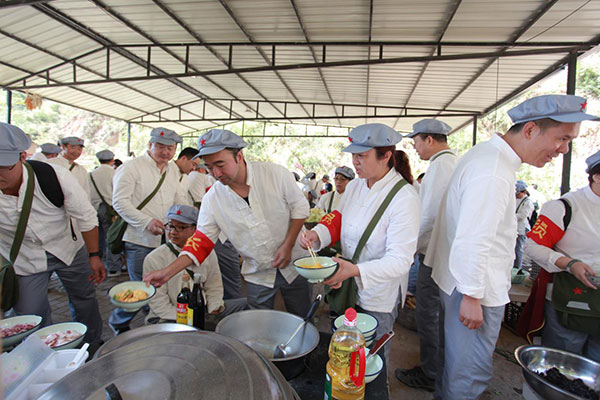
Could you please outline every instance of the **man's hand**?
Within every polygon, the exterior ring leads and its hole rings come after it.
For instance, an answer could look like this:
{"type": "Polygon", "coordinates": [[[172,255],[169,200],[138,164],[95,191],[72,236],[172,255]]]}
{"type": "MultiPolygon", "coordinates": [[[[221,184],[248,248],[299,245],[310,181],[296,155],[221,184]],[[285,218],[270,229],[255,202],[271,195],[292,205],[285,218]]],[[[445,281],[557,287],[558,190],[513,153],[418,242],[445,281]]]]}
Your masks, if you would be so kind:
{"type": "Polygon", "coordinates": [[[589,287],[593,289],[598,289],[588,278],[586,274],[593,276],[595,276],[595,272],[591,267],[586,264],[582,262],[577,262],[571,266],[571,274],[573,275],[584,284],[589,287]]]}
{"type": "Polygon", "coordinates": [[[483,319],[482,306],[481,308],[480,300],[463,294],[460,305],[459,314],[459,319],[461,323],[469,329],[478,329],[482,326],[483,319]]]}
{"type": "Polygon", "coordinates": [[[156,287],[159,287],[168,282],[171,277],[171,275],[167,268],[157,271],[153,271],[143,276],[143,280],[146,284],[146,286],[152,285],[156,287]]]}
{"type": "Polygon", "coordinates": [[[301,233],[301,235],[299,243],[302,248],[307,249],[315,244],[317,244],[317,249],[320,245],[320,241],[318,236],[316,232],[309,230],[310,231],[305,231],[301,233]]]}
{"type": "Polygon", "coordinates": [[[89,281],[93,281],[94,284],[99,284],[104,281],[106,276],[106,272],[104,264],[99,256],[94,256],[89,258],[89,262],[90,268],[92,272],[89,277],[89,281]]]}
{"type": "Polygon", "coordinates": [[[352,278],[356,276],[360,276],[360,271],[357,266],[349,261],[344,260],[333,256],[332,260],[338,263],[339,267],[337,271],[334,275],[324,282],[327,285],[334,289],[340,288],[343,282],[347,279],[352,278]]]}
{"type": "Polygon", "coordinates": [[[280,269],[285,268],[290,263],[291,259],[291,255],[293,246],[289,246],[284,243],[275,253],[273,263],[273,267],[280,269]]]}
{"type": "Polygon", "coordinates": [[[165,232],[165,227],[163,223],[160,220],[156,219],[152,219],[148,225],[147,224],[146,229],[154,235],[160,235],[165,232]]]}

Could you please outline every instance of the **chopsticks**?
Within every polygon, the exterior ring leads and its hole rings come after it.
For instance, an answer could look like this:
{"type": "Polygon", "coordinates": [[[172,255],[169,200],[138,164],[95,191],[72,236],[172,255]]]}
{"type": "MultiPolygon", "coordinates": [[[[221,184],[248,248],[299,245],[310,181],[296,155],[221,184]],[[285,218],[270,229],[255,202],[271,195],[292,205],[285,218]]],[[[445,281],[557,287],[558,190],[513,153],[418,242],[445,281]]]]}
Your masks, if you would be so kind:
{"type": "MultiPolygon", "coordinates": [[[[314,264],[317,265],[318,263],[316,256],[317,257],[312,247],[312,243],[310,240],[309,243],[308,250],[310,255],[313,260],[314,264]]],[[[303,236],[306,240],[306,235],[304,231],[303,234],[303,236]]]]}

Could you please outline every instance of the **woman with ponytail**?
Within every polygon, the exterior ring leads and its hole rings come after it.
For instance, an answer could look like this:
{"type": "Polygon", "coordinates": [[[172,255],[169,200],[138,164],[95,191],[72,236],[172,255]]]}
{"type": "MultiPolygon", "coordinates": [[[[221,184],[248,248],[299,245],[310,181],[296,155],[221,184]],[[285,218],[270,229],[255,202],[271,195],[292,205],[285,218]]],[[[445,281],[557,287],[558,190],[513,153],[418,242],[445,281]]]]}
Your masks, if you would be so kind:
{"type": "MultiPolygon", "coordinates": [[[[376,338],[393,329],[399,300],[403,303],[407,291],[408,273],[415,254],[420,221],[420,203],[418,195],[412,184],[413,180],[407,156],[403,151],[396,150],[395,146],[403,137],[394,130],[384,124],[366,124],[354,128],[349,135],[350,145],[342,151],[352,153],[353,164],[359,178],[348,183],[345,194],[335,210],[325,216],[319,224],[305,235],[301,242],[302,247],[312,246],[318,250],[340,240],[343,258],[333,258],[339,265],[338,271],[324,283],[334,290],[345,285],[356,283],[357,291],[356,304],[345,304],[345,306],[356,306],[358,311],[368,313],[377,319],[379,323],[376,332],[376,338]],[[363,247],[358,244],[368,238],[363,247]]],[[[389,360],[389,343],[385,348],[385,357],[389,360]]]]}

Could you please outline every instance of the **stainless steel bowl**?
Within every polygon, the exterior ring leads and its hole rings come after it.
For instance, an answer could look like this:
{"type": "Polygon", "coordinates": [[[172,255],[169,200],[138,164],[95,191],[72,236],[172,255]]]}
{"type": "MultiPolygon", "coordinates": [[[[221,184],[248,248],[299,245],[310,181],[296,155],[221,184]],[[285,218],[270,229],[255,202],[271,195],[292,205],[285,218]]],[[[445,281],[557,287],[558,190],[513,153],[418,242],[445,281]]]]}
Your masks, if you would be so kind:
{"type": "Polygon", "coordinates": [[[548,347],[523,345],[519,347],[515,351],[515,356],[521,367],[526,381],[533,389],[538,394],[543,398],[549,400],[575,399],[582,400],[583,398],[573,394],[551,384],[535,372],[543,372],[554,367],[570,379],[580,379],[591,388],[600,392],[600,364],[581,356],[565,351],[548,347]]]}

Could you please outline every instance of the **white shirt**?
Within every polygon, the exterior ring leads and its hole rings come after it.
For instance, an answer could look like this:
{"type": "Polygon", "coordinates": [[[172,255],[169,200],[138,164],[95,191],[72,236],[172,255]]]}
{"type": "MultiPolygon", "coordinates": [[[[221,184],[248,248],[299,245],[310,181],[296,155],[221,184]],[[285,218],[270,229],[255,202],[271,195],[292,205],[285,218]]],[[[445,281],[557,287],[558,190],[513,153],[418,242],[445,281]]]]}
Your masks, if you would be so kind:
{"type": "Polygon", "coordinates": [[[533,212],[535,207],[532,201],[528,196],[524,196],[524,197],[520,199],[516,199],[516,209],[517,227],[517,231],[519,235],[525,235],[531,228],[528,220],[531,216],[533,212]]]}
{"type": "MultiPolygon", "coordinates": [[[[18,256],[15,263],[15,270],[18,275],[26,276],[47,270],[46,252],[51,253],[67,265],[71,264],[77,252],[84,244],[79,230],[75,228],[76,240],[73,241],[70,224],[70,216],[83,232],[88,232],[98,225],[96,213],[87,196],[68,171],[60,167],[52,166],[56,172],[64,197],[64,208],[56,208],[44,195],[36,177],[32,206],[23,242],[18,256]]],[[[23,204],[28,176],[27,170],[23,166],[23,182],[20,188],[18,197],[3,194],[0,190],[0,251],[4,257],[8,259],[23,204]]]]}
{"type": "MultiPolygon", "coordinates": [[[[586,186],[575,191],[567,193],[562,197],[568,200],[572,208],[571,220],[566,230],[563,221],[565,210],[564,204],[558,200],[553,200],[544,204],[539,215],[543,215],[549,219],[561,230],[565,232],[563,236],[555,245],[553,249],[538,244],[530,238],[526,239],[524,252],[548,272],[553,273],[565,271],[556,266],[556,261],[563,256],[580,260],[590,266],[596,274],[600,274],[600,233],[600,197],[593,192],[590,187],[586,186]]],[[[550,300],[552,292],[552,284],[549,284],[546,291],[546,298],[550,300]]],[[[535,235],[534,231],[528,235],[535,235]]]]}
{"type": "Polygon", "coordinates": [[[146,228],[153,218],[167,223],[166,213],[173,204],[189,204],[186,193],[182,191],[179,179],[179,170],[174,162],[170,162],[160,171],[151,156],[146,152],[141,156],[127,161],[117,169],[113,179],[113,208],[128,224],[123,240],[134,244],[155,248],[160,246],[161,236],[150,233],[146,228]],[[142,210],[137,210],[137,206],[155,189],[163,172],[167,173],[159,190],[142,210]]]}
{"type": "Polygon", "coordinates": [[[49,159],[41,152],[36,152],[29,158],[32,160],[42,161],[47,162],[49,159]]]}
{"type": "Polygon", "coordinates": [[[315,191],[317,195],[317,199],[313,200],[316,201],[321,198],[321,190],[323,190],[324,184],[325,183],[321,180],[317,180],[316,178],[308,181],[305,186],[306,189],[303,189],[304,193],[305,191],[305,195],[308,199],[308,192],[312,190],[314,190],[315,191]]]}
{"type": "MultiPolygon", "coordinates": [[[[193,288],[193,279],[184,278],[184,274],[188,277],[190,276],[184,269],[175,275],[164,285],[156,289],[156,294],[151,299],[149,303],[150,311],[147,318],[158,317],[162,319],[176,320],[176,311],[177,297],[183,287],[193,288]]],[[[213,250],[200,266],[193,265],[189,268],[195,273],[200,273],[204,297],[208,312],[209,313],[224,307],[222,281],[217,258],[213,250]]],[[[163,269],[172,262],[176,260],[177,256],[172,252],[165,243],[154,250],[145,257],[143,264],[143,271],[144,275],[150,272],[163,269]]],[[[182,249],[171,243],[178,252],[182,249]]]]}
{"type": "Polygon", "coordinates": [[[334,190],[323,195],[320,199],[317,207],[327,212],[331,212],[331,211],[336,209],[340,202],[344,194],[345,193],[340,193],[334,190]],[[333,195],[333,199],[332,203],[331,208],[329,207],[331,198],[333,195]]]}
{"type": "Polygon", "coordinates": [[[449,182],[451,176],[458,162],[458,157],[453,150],[447,149],[437,153],[430,158],[430,165],[422,181],[418,192],[420,197],[422,213],[417,246],[417,253],[425,255],[436,217],[440,208],[441,201],[449,182]]]}
{"type": "Polygon", "coordinates": [[[71,169],[72,164],[64,156],[60,155],[59,156],[51,159],[48,159],[47,162],[64,167],[68,170],[70,170],[71,174],[75,177],[80,186],[85,190],[89,198],[91,194],[89,183],[88,174],[87,170],[82,166],[74,161],[75,166],[71,169]]]}
{"type": "Polygon", "coordinates": [[[100,164],[100,166],[89,173],[89,183],[91,190],[91,202],[95,209],[98,210],[99,205],[102,204],[102,200],[99,196],[101,195],[105,202],[112,206],[113,182],[113,178],[115,174],[114,168],[108,164],[100,164]],[[100,194],[99,194],[91,180],[92,176],[100,194]]]}
{"type": "Polygon", "coordinates": [[[493,307],[500,306],[509,302],[508,292],[511,285],[511,270],[515,254],[514,248],[517,234],[514,187],[516,182],[516,173],[521,164],[520,158],[508,144],[498,135],[493,135],[490,140],[477,145],[462,157],[450,179],[446,193],[442,200],[439,213],[436,219],[425,259],[425,265],[431,266],[433,279],[446,294],[450,295],[455,288],[458,292],[481,300],[482,306],[493,307]]]}
{"type": "MultiPolygon", "coordinates": [[[[412,185],[406,184],[395,196],[382,216],[362,251],[357,262],[361,277],[355,277],[358,288],[358,304],[366,310],[389,313],[395,308],[399,289],[401,286],[402,305],[407,292],[408,274],[416,248],[420,216],[420,207],[418,194],[412,185]]],[[[384,177],[368,188],[366,180],[357,178],[349,182],[344,193],[344,197],[338,207],[338,211],[342,214],[341,239],[342,254],[346,258],[351,259],[362,235],[380,205],[393,187],[403,177],[392,168],[384,177]]],[[[313,230],[318,234],[322,248],[331,245],[331,237],[327,228],[320,223],[313,230]]]]}
{"type": "MultiPolygon", "coordinates": [[[[230,188],[217,181],[206,194],[203,199],[199,214],[197,228],[215,243],[220,233],[224,232],[243,259],[242,274],[248,282],[273,288],[276,276],[276,270],[273,266],[274,255],[285,240],[291,219],[306,219],[309,213],[308,203],[296,185],[293,175],[284,167],[271,163],[246,161],[247,171],[247,183],[250,187],[248,199],[249,204],[230,188]]],[[[298,275],[291,261],[288,266],[280,270],[287,282],[291,283],[298,275]]],[[[292,260],[309,255],[307,251],[302,249],[296,240],[292,253],[292,260]]],[[[187,252],[181,252],[189,257],[197,264],[195,256],[187,252]]]]}
{"type": "Polygon", "coordinates": [[[192,171],[189,175],[189,185],[188,190],[192,200],[195,203],[201,202],[207,190],[215,183],[215,179],[209,175],[196,171],[192,171]]]}

